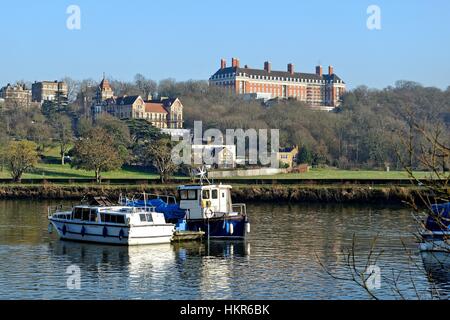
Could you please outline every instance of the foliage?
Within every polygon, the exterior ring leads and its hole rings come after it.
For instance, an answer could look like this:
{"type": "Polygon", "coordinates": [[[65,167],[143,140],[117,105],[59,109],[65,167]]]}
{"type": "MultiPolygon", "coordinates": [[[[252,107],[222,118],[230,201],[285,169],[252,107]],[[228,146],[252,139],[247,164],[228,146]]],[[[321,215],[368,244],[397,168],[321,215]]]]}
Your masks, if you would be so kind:
{"type": "Polygon", "coordinates": [[[3,152],[2,158],[3,158],[14,182],[21,182],[21,180],[23,173],[35,166],[37,164],[39,157],[37,151],[37,146],[34,142],[24,140],[20,141],[12,141],[8,143],[7,148],[2,150],[3,152]]]}
{"type": "Polygon", "coordinates": [[[73,150],[74,159],[71,163],[73,167],[88,170],[94,170],[97,182],[101,182],[101,173],[107,171],[118,169],[122,166],[123,160],[114,145],[114,141],[110,134],[104,129],[96,127],[89,131],[86,136],[82,137],[79,141],[77,141],[73,150]]]}
{"type": "Polygon", "coordinates": [[[73,136],[71,119],[67,116],[63,114],[57,114],[54,116],[54,120],[52,124],[54,132],[54,138],[58,143],[60,152],[61,164],[64,165],[65,163],[65,158],[68,151],[73,141],[73,136]]]}
{"type": "Polygon", "coordinates": [[[171,154],[173,146],[173,142],[167,138],[163,138],[151,143],[144,143],[142,150],[142,155],[144,160],[147,165],[152,165],[157,171],[159,173],[161,182],[164,183],[168,181],[168,180],[177,169],[179,167],[171,160],[171,154]]]}

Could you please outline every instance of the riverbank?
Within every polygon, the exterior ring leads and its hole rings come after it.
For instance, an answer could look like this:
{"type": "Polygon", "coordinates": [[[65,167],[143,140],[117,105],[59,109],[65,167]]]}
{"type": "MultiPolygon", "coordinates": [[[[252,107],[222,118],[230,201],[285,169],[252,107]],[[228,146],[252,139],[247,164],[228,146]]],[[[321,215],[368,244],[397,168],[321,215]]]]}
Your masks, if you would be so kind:
{"type": "MultiPolygon", "coordinates": [[[[413,186],[381,186],[359,185],[286,185],[245,185],[233,184],[233,201],[238,202],[260,201],[281,202],[318,202],[341,203],[400,203],[417,197],[419,189],[413,186]]],[[[112,199],[118,199],[120,195],[140,193],[144,191],[148,193],[163,194],[176,194],[176,185],[107,185],[77,184],[69,185],[47,184],[17,185],[4,184],[0,186],[0,199],[31,199],[54,200],[79,200],[88,195],[97,196],[107,196],[112,199]]]]}

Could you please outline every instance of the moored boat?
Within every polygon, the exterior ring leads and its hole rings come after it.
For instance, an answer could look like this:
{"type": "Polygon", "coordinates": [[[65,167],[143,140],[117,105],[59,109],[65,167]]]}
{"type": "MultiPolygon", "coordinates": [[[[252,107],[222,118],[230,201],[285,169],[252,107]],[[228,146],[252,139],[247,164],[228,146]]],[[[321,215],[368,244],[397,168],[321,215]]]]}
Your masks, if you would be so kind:
{"type": "Polygon", "coordinates": [[[179,203],[175,196],[157,195],[143,193],[132,198],[121,198],[121,204],[133,207],[150,206],[155,206],[157,211],[164,213],[166,220],[176,224],[177,231],[200,231],[205,232],[205,236],[212,239],[245,239],[246,235],[250,232],[250,224],[246,209],[246,205],[241,203],[237,204],[232,204],[231,193],[232,186],[219,184],[209,184],[207,185],[199,184],[197,185],[183,185],[178,187],[178,195],[179,203]]]}
{"type": "Polygon", "coordinates": [[[55,229],[61,239],[88,242],[122,245],[136,245],[170,243],[174,230],[174,225],[165,221],[164,214],[156,212],[153,207],[104,206],[80,205],[65,209],[61,207],[52,208],[48,208],[49,230],[55,229]]]}
{"type": "Polygon", "coordinates": [[[419,247],[421,251],[429,251],[446,252],[450,252],[450,203],[446,203],[442,204],[436,204],[431,206],[431,212],[426,219],[423,230],[420,232],[421,240],[419,247]]]}

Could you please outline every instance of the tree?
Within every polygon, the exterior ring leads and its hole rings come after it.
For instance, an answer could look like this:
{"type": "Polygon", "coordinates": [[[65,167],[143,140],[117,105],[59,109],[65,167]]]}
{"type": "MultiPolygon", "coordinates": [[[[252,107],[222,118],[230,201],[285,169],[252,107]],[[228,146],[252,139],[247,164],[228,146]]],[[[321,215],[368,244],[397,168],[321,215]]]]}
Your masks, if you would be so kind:
{"type": "Polygon", "coordinates": [[[151,165],[156,169],[160,176],[161,183],[165,183],[176,170],[179,167],[171,160],[171,154],[173,146],[173,142],[167,138],[163,138],[151,143],[146,143],[143,149],[143,154],[145,163],[151,165]]]}
{"type": "Polygon", "coordinates": [[[53,121],[54,136],[59,145],[61,161],[61,164],[64,165],[65,163],[65,157],[70,147],[73,140],[72,126],[70,118],[62,114],[58,114],[55,117],[54,123],[53,121]]]}
{"type": "Polygon", "coordinates": [[[161,130],[155,127],[148,122],[144,119],[132,119],[126,121],[128,126],[131,137],[132,142],[135,144],[143,142],[148,142],[160,139],[162,136],[161,130]]]}
{"type": "Polygon", "coordinates": [[[129,129],[127,124],[117,118],[112,116],[108,114],[102,114],[96,121],[96,126],[102,128],[107,131],[109,135],[113,138],[114,143],[114,147],[119,151],[120,156],[125,162],[129,160],[130,154],[128,149],[131,143],[131,139],[129,129]]]}
{"type": "Polygon", "coordinates": [[[80,92],[81,88],[81,84],[80,82],[69,77],[66,77],[61,80],[65,83],[66,83],[68,92],[67,91],[68,101],[70,103],[72,103],[76,101],[77,97],[80,92]]]}
{"type": "Polygon", "coordinates": [[[313,155],[309,148],[305,146],[303,146],[300,150],[299,155],[298,153],[297,159],[298,163],[303,164],[312,164],[313,156],[313,155]]]}
{"type": "Polygon", "coordinates": [[[88,170],[94,170],[96,180],[99,184],[101,181],[101,173],[107,171],[119,169],[123,165],[123,160],[120,156],[118,151],[114,146],[113,138],[109,135],[107,131],[101,128],[93,128],[88,132],[86,136],[81,138],[75,145],[73,152],[74,158],[71,164],[73,167],[88,170]]]}
{"type": "Polygon", "coordinates": [[[3,157],[5,161],[7,167],[11,173],[12,178],[14,182],[21,182],[22,174],[36,165],[38,161],[39,157],[37,151],[37,145],[33,142],[24,140],[22,141],[14,141],[10,142],[5,150],[3,150],[3,157]]]}
{"type": "Polygon", "coordinates": [[[141,74],[136,74],[134,79],[137,87],[138,88],[143,99],[147,99],[151,94],[155,93],[157,89],[157,85],[155,81],[148,79],[147,79],[141,74]]]}

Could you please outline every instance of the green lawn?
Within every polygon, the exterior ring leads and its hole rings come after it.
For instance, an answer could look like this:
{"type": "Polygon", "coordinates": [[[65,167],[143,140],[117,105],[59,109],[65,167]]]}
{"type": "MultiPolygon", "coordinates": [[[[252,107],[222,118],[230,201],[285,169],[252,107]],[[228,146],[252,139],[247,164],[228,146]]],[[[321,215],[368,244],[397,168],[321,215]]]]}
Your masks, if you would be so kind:
{"type": "MultiPolygon", "coordinates": [[[[362,180],[379,179],[408,179],[407,173],[399,171],[384,172],[386,171],[355,170],[320,169],[313,169],[306,173],[298,173],[273,175],[269,176],[241,177],[226,178],[235,180],[246,179],[296,179],[309,180],[332,179],[358,179],[362,180]]],[[[46,150],[43,160],[33,169],[33,173],[25,173],[23,179],[43,179],[74,178],[95,178],[95,173],[91,171],[72,169],[69,164],[63,166],[60,164],[59,149],[57,147],[46,150]]],[[[123,169],[111,172],[102,173],[102,178],[107,179],[158,179],[158,175],[132,168],[123,168],[123,169]]],[[[417,172],[416,177],[421,179],[430,177],[430,173],[424,172],[417,172]]],[[[5,170],[0,172],[0,178],[10,178],[9,172],[5,170]]]]}
{"type": "MultiPolygon", "coordinates": [[[[58,147],[53,147],[45,151],[43,160],[32,170],[32,173],[25,173],[23,177],[25,179],[34,179],[57,178],[95,178],[95,173],[92,171],[80,170],[71,168],[70,164],[65,164],[64,166],[60,164],[59,149],[58,147]]],[[[156,179],[160,177],[153,173],[146,172],[131,168],[125,168],[115,171],[102,173],[102,178],[109,179],[119,178],[128,179],[156,179]]],[[[10,173],[6,170],[0,171],[0,178],[10,178],[10,173]]]]}
{"type": "MultiPolygon", "coordinates": [[[[69,164],[62,165],[60,164],[39,163],[32,173],[28,173],[24,174],[23,178],[28,179],[63,178],[95,178],[95,175],[93,171],[79,170],[71,168],[69,164]]],[[[111,178],[138,179],[156,179],[160,176],[152,173],[139,171],[127,168],[116,171],[102,173],[102,178],[108,179],[111,178]]],[[[9,172],[5,170],[0,172],[0,178],[10,178],[9,172]]]]}
{"type": "MultiPolygon", "coordinates": [[[[267,176],[262,176],[250,177],[248,178],[261,179],[304,179],[308,180],[333,179],[359,179],[363,180],[378,179],[408,179],[408,175],[402,171],[392,171],[388,172],[384,171],[366,170],[349,170],[327,169],[313,169],[306,173],[296,173],[282,174],[267,176]]],[[[417,178],[425,178],[430,176],[430,173],[426,172],[416,172],[415,174],[417,178]]],[[[241,179],[241,177],[235,177],[229,179],[241,179]]]]}

